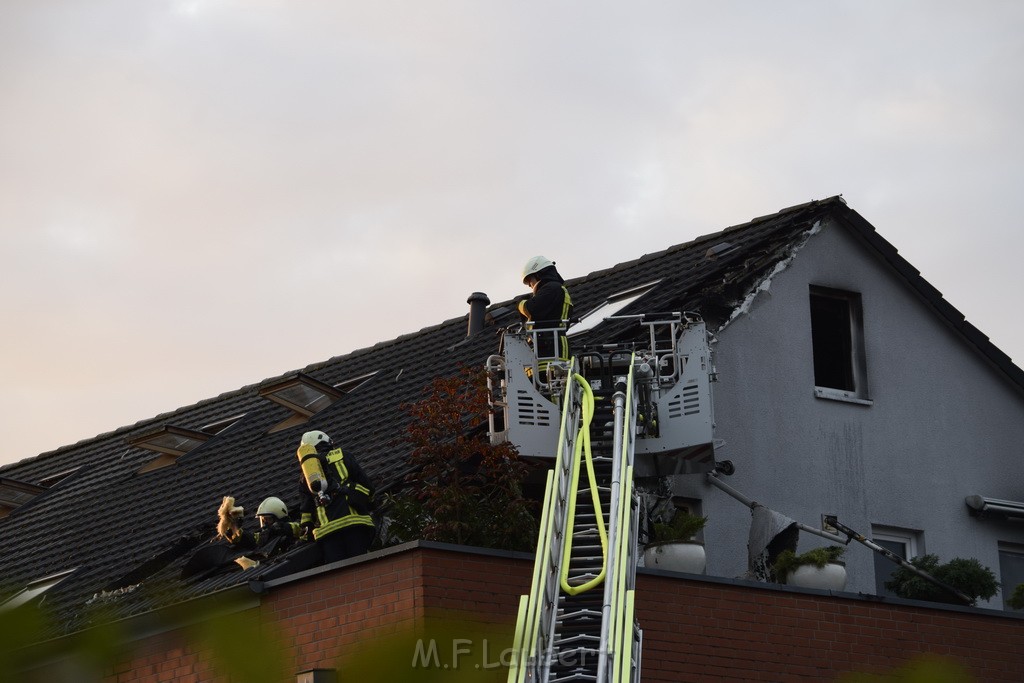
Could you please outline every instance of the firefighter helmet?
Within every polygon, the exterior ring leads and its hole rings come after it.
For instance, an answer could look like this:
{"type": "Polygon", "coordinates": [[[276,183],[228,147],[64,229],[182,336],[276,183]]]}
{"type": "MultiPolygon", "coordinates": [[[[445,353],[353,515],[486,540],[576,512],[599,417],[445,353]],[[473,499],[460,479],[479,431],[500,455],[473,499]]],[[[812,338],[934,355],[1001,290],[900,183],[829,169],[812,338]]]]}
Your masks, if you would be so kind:
{"type": "Polygon", "coordinates": [[[272,515],[278,519],[285,519],[288,515],[288,509],[285,503],[280,499],[276,497],[268,497],[262,501],[257,510],[256,514],[258,517],[266,515],[272,515]]]}
{"type": "Polygon", "coordinates": [[[310,445],[316,448],[322,443],[326,443],[328,446],[332,445],[332,440],[327,434],[321,431],[316,430],[304,433],[300,441],[300,445],[310,445]]]}
{"type": "Polygon", "coordinates": [[[536,256],[529,259],[524,266],[522,276],[524,284],[526,284],[527,278],[550,266],[554,266],[555,262],[543,256],[536,256]]]}

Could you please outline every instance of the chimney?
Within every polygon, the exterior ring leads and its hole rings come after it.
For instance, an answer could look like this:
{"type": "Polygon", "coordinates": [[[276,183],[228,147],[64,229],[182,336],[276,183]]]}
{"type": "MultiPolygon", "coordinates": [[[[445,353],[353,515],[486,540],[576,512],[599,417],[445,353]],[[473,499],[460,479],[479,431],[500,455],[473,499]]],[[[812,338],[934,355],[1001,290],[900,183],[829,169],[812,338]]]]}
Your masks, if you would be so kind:
{"type": "Polygon", "coordinates": [[[491,302],[485,293],[479,292],[473,292],[466,301],[470,305],[470,309],[468,322],[467,337],[473,335],[483,329],[485,317],[486,308],[491,302]]]}

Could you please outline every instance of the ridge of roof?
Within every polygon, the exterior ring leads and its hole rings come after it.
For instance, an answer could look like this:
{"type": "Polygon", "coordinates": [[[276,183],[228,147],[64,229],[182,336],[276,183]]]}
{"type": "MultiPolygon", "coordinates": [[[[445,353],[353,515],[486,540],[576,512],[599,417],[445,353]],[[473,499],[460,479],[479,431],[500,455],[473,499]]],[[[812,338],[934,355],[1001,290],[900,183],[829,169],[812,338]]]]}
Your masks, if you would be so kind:
{"type": "Polygon", "coordinates": [[[46,457],[61,454],[84,444],[137,431],[178,414],[235,397],[243,396],[265,385],[279,381],[299,373],[308,374],[343,360],[354,359],[430,332],[438,330],[465,319],[468,313],[433,325],[424,327],[417,331],[402,334],[392,339],[380,341],[368,346],[312,363],[300,368],[287,371],[243,386],[239,388],[225,391],[215,396],[177,407],[114,429],[88,437],[84,437],[72,443],[9,463],[0,466],[0,475],[10,468],[46,457]]]}
{"type": "Polygon", "coordinates": [[[831,196],[818,200],[813,200],[784,208],[772,214],[767,214],[753,218],[746,222],[730,226],[716,232],[700,235],[686,242],[670,246],[662,250],[648,253],[628,261],[621,262],[608,268],[593,271],[585,275],[567,280],[567,284],[581,283],[598,276],[629,269],[644,262],[682,251],[689,250],[704,242],[708,242],[721,237],[729,233],[747,229],[757,223],[778,219],[788,214],[797,213],[813,207],[826,207],[832,205],[847,205],[841,194],[831,196]]]}

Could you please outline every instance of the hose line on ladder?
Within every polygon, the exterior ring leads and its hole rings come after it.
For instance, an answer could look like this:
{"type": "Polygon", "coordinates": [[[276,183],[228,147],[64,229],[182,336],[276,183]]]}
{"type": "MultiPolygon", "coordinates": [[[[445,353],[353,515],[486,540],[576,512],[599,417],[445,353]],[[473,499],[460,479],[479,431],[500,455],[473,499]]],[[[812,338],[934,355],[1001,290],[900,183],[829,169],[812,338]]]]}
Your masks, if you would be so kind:
{"type": "Polygon", "coordinates": [[[594,468],[590,437],[590,427],[594,410],[594,396],[590,385],[582,375],[574,374],[572,379],[582,386],[581,402],[582,410],[581,424],[576,442],[570,488],[568,496],[567,527],[563,541],[563,557],[560,580],[561,587],[568,595],[576,595],[591,589],[603,582],[607,569],[608,545],[607,536],[594,468]],[[583,451],[589,478],[589,487],[595,512],[597,528],[602,550],[602,565],[599,574],[586,582],[575,587],[568,583],[569,560],[571,554],[576,502],[579,484],[581,457],[583,451]]]}

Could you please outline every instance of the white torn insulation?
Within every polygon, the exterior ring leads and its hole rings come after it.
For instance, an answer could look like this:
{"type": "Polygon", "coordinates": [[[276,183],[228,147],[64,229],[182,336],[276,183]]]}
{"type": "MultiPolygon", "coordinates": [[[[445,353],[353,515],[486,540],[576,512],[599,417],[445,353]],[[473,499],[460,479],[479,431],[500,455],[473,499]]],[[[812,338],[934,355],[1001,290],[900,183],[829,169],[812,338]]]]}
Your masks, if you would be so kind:
{"type": "Polygon", "coordinates": [[[758,283],[734,309],[729,317],[716,331],[710,342],[716,344],[718,334],[732,323],[735,319],[749,311],[759,293],[764,292],[769,292],[772,281],[777,275],[787,269],[797,254],[811,237],[821,231],[822,227],[820,219],[814,223],[811,228],[802,234],[799,242],[793,246],[785,258],[776,263],[773,269],[762,279],[758,283]]]}

